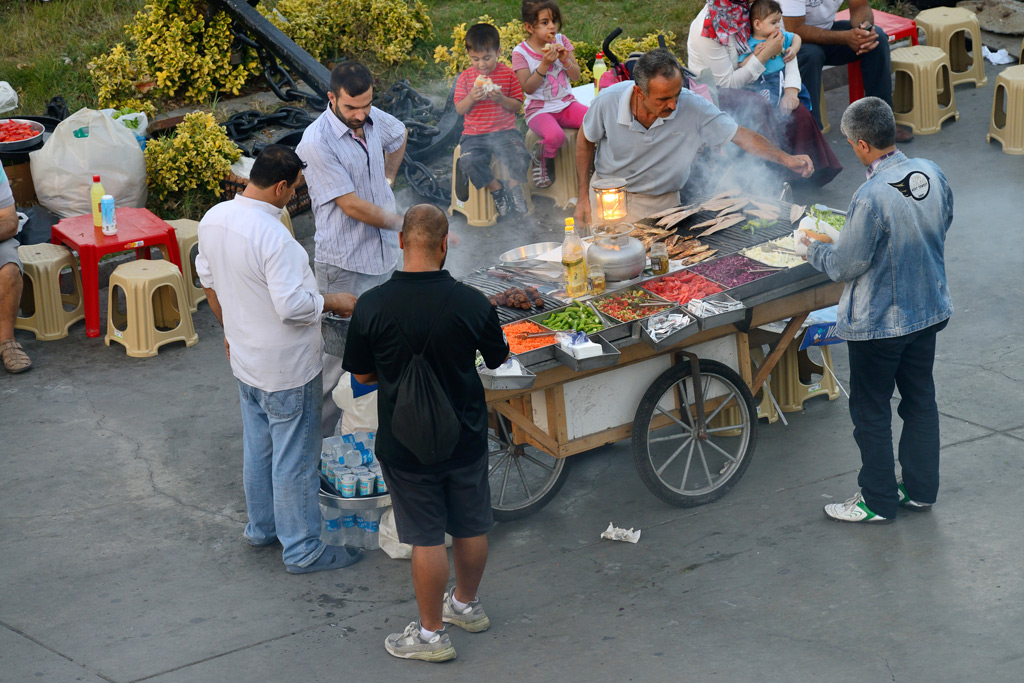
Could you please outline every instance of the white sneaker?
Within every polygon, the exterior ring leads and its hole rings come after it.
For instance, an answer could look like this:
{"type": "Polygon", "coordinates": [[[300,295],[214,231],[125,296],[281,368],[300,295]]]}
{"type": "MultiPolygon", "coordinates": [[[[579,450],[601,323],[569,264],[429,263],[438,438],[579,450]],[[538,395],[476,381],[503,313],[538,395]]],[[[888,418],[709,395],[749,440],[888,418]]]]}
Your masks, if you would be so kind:
{"type": "Polygon", "coordinates": [[[898,485],[899,505],[907,509],[917,511],[926,511],[930,510],[933,504],[916,501],[910,498],[906,490],[901,477],[897,481],[898,485]]]}
{"type": "Polygon", "coordinates": [[[428,640],[423,639],[418,621],[412,621],[401,634],[390,634],[385,641],[385,647],[388,653],[398,658],[437,662],[451,660],[457,656],[446,629],[437,632],[428,640]]]}
{"type": "Polygon", "coordinates": [[[866,506],[862,494],[858,493],[843,503],[828,504],[824,506],[824,514],[835,521],[857,523],[888,524],[895,520],[880,516],[873,512],[866,506]]]}
{"type": "Polygon", "coordinates": [[[468,603],[465,609],[460,610],[453,604],[454,586],[450,591],[446,592],[444,598],[442,619],[444,623],[451,623],[469,632],[481,632],[490,627],[490,621],[478,599],[468,603]]]}

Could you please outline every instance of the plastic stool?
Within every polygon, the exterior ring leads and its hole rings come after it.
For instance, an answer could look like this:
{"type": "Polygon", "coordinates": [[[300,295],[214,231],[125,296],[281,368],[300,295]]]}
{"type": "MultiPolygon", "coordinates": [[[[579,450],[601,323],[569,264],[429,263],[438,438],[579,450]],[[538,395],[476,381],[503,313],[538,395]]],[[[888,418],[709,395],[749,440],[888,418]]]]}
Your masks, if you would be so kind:
{"type": "MultiPolygon", "coordinates": [[[[549,187],[539,188],[533,184],[531,174],[530,185],[530,192],[535,195],[548,197],[552,199],[558,208],[565,209],[577,204],[578,186],[578,180],[575,161],[575,153],[578,129],[565,129],[566,141],[558,151],[554,161],[554,182],[549,187]]],[[[525,143],[528,150],[532,149],[539,143],[541,138],[531,130],[526,137],[525,143]]]]}
{"type": "Polygon", "coordinates": [[[23,265],[23,288],[19,315],[15,320],[14,329],[33,331],[37,340],[49,341],[66,337],[70,326],[85,317],[81,277],[76,261],[70,250],[64,246],[43,243],[18,247],[18,255],[23,265]],[[69,294],[63,293],[60,286],[60,274],[67,268],[71,269],[75,290],[69,294]]]}
{"type": "Polygon", "coordinates": [[[821,346],[823,361],[826,368],[811,361],[806,350],[800,352],[794,342],[787,348],[775,369],[771,381],[772,390],[779,404],[779,408],[785,413],[802,411],[805,400],[818,396],[826,395],[830,401],[838,398],[840,391],[832,373],[833,367],[829,346],[821,346]],[[806,384],[801,380],[801,375],[808,377],[813,374],[822,375],[819,381],[806,384]]]}
{"type": "Polygon", "coordinates": [[[990,127],[987,139],[990,143],[993,138],[1002,143],[1003,153],[1017,155],[1024,154],[1024,65],[1007,67],[996,78],[990,127]]]}
{"type": "Polygon", "coordinates": [[[950,117],[959,118],[951,78],[949,59],[941,48],[924,46],[902,47],[891,52],[891,63],[895,78],[893,93],[893,107],[896,123],[910,126],[915,134],[933,134],[941,131],[942,122],[950,117]]]}
{"type": "Polygon", "coordinates": [[[827,134],[832,130],[828,119],[825,95],[824,83],[822,81],[819,102],[819,115],[822,125],[821,130],[822,134],[827,134]]]}
{"type": "Polygon", "coordinates": [[[198,252],[198,222],[193,220],[185,219],[166,221],[174,228],[181,258],[183,280],[185,284],[185,290],[191,312],[195,313],[198,307],[198,303],[207,299],[202,287],[196,284],[197,280],[195,269],[195,257],[198,252]]]}
{"type": "MultiPolygon", "coordinates": [[[[457,211],[465,215],[468,225],[476,227],[486,227],[496,224],[499,215],[489,191],[485,189],[476,188],[464,173],[458,168],[458,162],[461,155],[461,146],[457,145],[454,150],[453,159],[451,201],[448,211],[449,216],[457,211]],[[458,187],[464,183],[468,188],[466,199],[459,199],[458,187]]],[[[492,159],[491,170],[495,177],[501,180],[506,180],[510,177],[504,166],[496,159],[492,159]]],[[[528,209],[528,214],[533,214],[533,209],[529,183],[522,183],[528,209]]]]}
{"type": "Polygon", "coordinates": [[[988,84],[980,52],[981,40],[979,23],[976,15],[968,10],[957,7],[935,7],[921,11],[916,17],[917,24],[925,33],[927,45],[943,49],[947,54],[950,64],[952,85],[972,81],[978,88],[988,84]],[[971,38],[974,55],[968,54],[966,45],[968,34],[971,38]]]}
{"type": "Polygon", "coordinates": [[[282,222],[294,238],[295,234],[290,214],[287,208],[283,208],[280,220],[282,222]]]}
{"type": "Polygon", "coordinates": [[[151,357],[156,355],[159,347],[170,342],[184,341],[188,347],[195,345],[198,340],[187,305],[188,300],[181,271],[171,262],[164,260],[138,260],[118,266],[111,275],[108,294],[108,316],[107,333],[103,341],[109,346],[112,341],[122,344],[130,357],[151,357]],[[121,314],[117,306],[117,288],[125,294],[126,312],[121,314]]]}

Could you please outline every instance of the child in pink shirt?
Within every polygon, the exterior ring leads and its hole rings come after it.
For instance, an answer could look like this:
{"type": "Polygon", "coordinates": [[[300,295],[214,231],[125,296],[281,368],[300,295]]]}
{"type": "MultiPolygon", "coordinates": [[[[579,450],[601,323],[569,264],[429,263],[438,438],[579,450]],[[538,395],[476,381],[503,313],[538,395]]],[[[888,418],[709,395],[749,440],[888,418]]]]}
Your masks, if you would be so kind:
{"type": "Polygon", "coordinates": [[[558,32],[563,21],[556,0],[524,0],[522,7],[522,18],[528,38],[515,48],[512,55],[512,67],[518,77],[526,97],[525,118],[527,125],[542,139],[533,158],[532,178],[536,187],[549,187],[553,181],[553,160],[565,140],[564,128],[580,128],[587,109],[572,96],[570,81],[580,78],[580,68],[574,57],[574,49],[568,38],[558,32]]]}

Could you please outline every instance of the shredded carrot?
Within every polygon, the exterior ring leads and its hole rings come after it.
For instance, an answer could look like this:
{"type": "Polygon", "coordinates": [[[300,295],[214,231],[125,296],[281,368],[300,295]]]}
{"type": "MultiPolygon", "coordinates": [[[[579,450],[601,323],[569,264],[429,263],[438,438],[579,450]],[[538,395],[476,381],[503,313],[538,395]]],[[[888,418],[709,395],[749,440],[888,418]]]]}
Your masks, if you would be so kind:
{"type": "Polygon", "coordinates": [[[553,333],[549,336],[529,338],[524,338],[524,335],[548,331],[531,321],[521,321],[503,326],[503,328],[512,353],[517,354],[550,345],[554,343],[553,333]]]}

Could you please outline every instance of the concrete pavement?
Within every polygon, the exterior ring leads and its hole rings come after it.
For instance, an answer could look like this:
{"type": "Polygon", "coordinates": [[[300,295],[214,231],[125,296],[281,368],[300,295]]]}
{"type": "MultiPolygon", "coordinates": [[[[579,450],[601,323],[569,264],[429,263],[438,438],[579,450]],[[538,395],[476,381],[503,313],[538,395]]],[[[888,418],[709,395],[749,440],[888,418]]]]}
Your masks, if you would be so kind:
{"type": "MultiPolygon", "coordinates": [[[[573,457],[570,479],[552,503],[529,519],[497,525],[481,596],[494,625],[482,635],[451,629],[458,659],[443,666],[394,660],[384,652],[383,639],[416,616],[408,565],[375,551],[351,569],[303,576],[286,575],[275,549],[252,550],[242,541],[241,432],[236,385],[225,360],[220,330],[205,303],[194,317],[199,345],[164,347],[155,359],[132,359],[74,326],[68,339],[44,343],[18,332],[37,368],[22,376],[0,375],[0,539],[0,681],[331,681],[339,679],[605,681],[1024,681],[1021,481],[1024,444],[1024,352],[1021,346],[1024,254],[1019,235],[1024,213],[1024,160],[985,143],[997,67],[988,66],[989,86],[956,88],[961,120],[905,146],[906,153],[938,162],[953,183],[957,215],[947,241],[947,265],[957,313],[939,339],[936,373],[942,422],[942,489],[932,513],[902,514],[894,525],[868,528],[828,522],[820,506],[854,493],[858,460],[845,400],[813,399],[785,425],[761,425],[757,452],[744,478],[720,502],[694,509],[676,509],[658,501],[638,480],[626,442],[573,457]],[[644,530],[638,545],[597,540],[608,522],[644,530]]],[[[476,228],[454,224],[462,240],[448,263],[456,276],[492,260],[506,248],[558,237],[559,212],[550,220],[476,228]]],[[[833,90],[827,95],[834,132],[828,136],[847,169],[824,190],[798,189],[798,198],[844,208],[864,173],[837,129],[846,90],[833,90]]],[[[833,352],[841,381],[847,376],[844,346],[833,352]]],[[[304,243],[311,243],[308,213],[297,224],[304,243]]]]}

